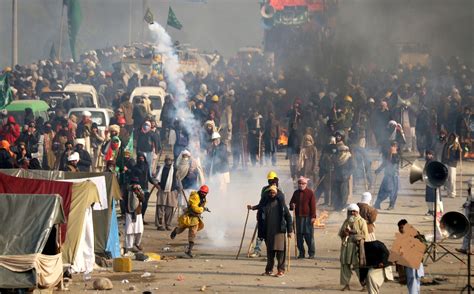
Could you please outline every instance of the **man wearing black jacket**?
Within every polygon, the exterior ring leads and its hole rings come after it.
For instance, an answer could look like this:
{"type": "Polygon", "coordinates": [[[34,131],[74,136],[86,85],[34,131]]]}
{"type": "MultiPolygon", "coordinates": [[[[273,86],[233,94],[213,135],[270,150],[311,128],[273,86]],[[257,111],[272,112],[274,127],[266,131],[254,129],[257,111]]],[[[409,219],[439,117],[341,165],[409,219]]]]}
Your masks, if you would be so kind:
{"type": "Polygon", "coordinates": [[[257,216],[257,220],[259,224],[258,237],[264,239],[267,247],[267,263],[264,274],[268,276],[273,274],[274,260],[277,259],[277,273],[274,277],[283,277],[285,273],[285,264],[287,243],[286,236],[291,239],[293,231],[291,215],[283,197],[277,197],[277,195],[283,195],[282,193],[278,193],[277,187],[272,185],[266,191],[266,196],[263,200],[265,204],[260,206],[257,216]]]}
{"type": "Polygon", "coordinates": [[[80,158],[77,164],[77,168],[82,172],[90,172],[90,168],[92,163],[92,160],[90,154],[84,148],[85,143],[85,139],[83,138],[76,138],[75,142],[75,151],[79,154],[79,158],[80,158]]]}

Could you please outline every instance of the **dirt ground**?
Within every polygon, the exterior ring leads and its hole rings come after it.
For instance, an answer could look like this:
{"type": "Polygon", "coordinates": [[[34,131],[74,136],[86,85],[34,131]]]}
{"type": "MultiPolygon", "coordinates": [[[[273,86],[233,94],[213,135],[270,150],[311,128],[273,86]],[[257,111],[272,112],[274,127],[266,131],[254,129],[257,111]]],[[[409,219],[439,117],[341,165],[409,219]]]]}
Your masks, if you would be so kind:
{"type": "MultiPolygon", "coordinates": [[[[290,269],[283,278],[267,277],[261,276],[265,266],[265,257],[254,259],[247,258],[247,250],[255,225],[255,212],[251,212],[240,259],[236,260],[236,255],[242,234],[246,213],[245,204],[256,204],[259,198],[259,190],[266,182],[266,173],[273,168],[267,167],[252,167],[247,171],[233,172],[228,194],[222,195],[209,194],[208,199],[211,215],[215,213],[218,217],[205,216],[206,227],[199,233],[195,248],[197,256],[193,259],[184,258],[184,249],[187,243],[187,233],[180,234],[175,240],[170,240],[168,232],[157,231],[154,225],[155,203],[156,198],[153,194],[145,219],[150,224],[145,227],[143,242],[144,251],[158,253],[166,260],[155,262],[147,262],[133,261],[133,271],[129,273],[114,273],[111,268],[101,268],[94,271],[91,280],[85,281],[81,275],[74,275],[68,286],[70,292],[96,291],[92,288],[93,280],[99,277],[107,277],[113,281],[114,289],[108,292],[120,293],[125,292],[141,293],[148,290],[152,293],[193,292],[201,291],[211,293],[238,292],[257,293],[284,292],[288,293],[301,292],[339,293],[341,288],[339,284],[339,256],[340,240],[336,234],[345,217],[344,213],[329,211],[329,218],[324,229],[315,229],[316,251],[316,259],[295,260],[292,239],[290,269]],[[220,222],[229,222],[219,239],[205,230],[216,231],[220,222]],[[149,273],[149,277],[142,277],[145,273],[149,273]]],[[[424,198],[424,187],[422,183],[408,184],[408,166],[401,171],[400,182],[400,190],[396,209],[391,211],[381,210],[376,223],[376,236],[390,248],[397,230],[396,222],[404,217],[421,232],[425,234],[432,234],[432,218],[424,216],[427,210],[424,198]]],[[[429,260],[425,267],[426,277],[447,279],[436,285],[422,285],[422,293],[458,293],[467,283],[467,266],[452,256],[448,255],[435,263],[429,260]]],[[[288,201],[294,189],[289,177],[289,166],[283,154],[279,154],[278,166],[274,168],[279,176],[288,201]]],[[[465,188],[462,197],[443,199],[445,211],[460,211],[467,193],[465,188]]],[[[382,288],[382,293],[407,293],[406,287],[394,282],[386,282],[382,288]]],[[[463,163],[463,179],[474,176],[474,163],[463,163]]],[[[461,240],[447,240],[442,243],[452,252],[461,245],[461,240]]],[[[353,193],[352,202],[358,202],[363,189],[357,182],[353,193]]],[[[361,288],[354,273],[351,283],[352,292],[358,292],[361,288]]],[[[382,178],[380,174],[376,180],[376,189],[372,190],[374,201],[382,178]]],[[[466,256],[457,254],[458,257],[467,262],[466,256]]],[[[382,210],[389,204],[383,203],[382,210]]],[[[461,173],[458,167],[458,180],[461,173]]],[[[458,197],[461,191],[458,184],[458,197]]],[[[318,206],[318,213],[322,210],[318,206]]]]}

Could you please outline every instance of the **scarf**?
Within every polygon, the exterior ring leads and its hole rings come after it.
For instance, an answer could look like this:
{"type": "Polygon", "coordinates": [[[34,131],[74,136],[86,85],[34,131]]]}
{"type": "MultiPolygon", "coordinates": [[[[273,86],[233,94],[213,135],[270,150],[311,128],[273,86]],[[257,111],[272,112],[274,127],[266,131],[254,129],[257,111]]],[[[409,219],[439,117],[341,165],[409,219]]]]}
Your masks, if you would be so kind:
{"type": "Polygon", "coordinates": [[[347,151],[343,151],[345,152],[341,152],[341,154],[337,157],[336,162],[337,165],[340,166],[346,163],[351,157],[351,153],[347,151]]]}
{"type": "Polygon", "coordinates": [[[189,158],[185,160],[183,159],[181,154],[180,154],[177,160],[176,164],[177,168],[176,175],[178,180],[181,181],[185,178],[189,171],[190,165],[190,158],[189,158]]]}
{"type": "MultiPolygon", "coordinates": [[[[170,168],[166,182],[164,192],[171,192],[172,184],[173,180],[173,176],[174,168],[172,164],[170,167],[170,168]]],[[[161,165],[160,169],[156,178],[159,181],[161,181],[162,173],[165,165],[161,165]]]]}

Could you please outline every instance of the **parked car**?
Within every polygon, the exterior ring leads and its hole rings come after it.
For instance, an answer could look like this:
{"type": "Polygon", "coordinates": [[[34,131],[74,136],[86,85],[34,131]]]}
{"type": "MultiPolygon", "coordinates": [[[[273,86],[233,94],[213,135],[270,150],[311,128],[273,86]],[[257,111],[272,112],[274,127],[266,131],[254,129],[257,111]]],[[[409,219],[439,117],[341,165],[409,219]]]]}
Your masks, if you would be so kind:
{"type": "Polygon", "coordinates": [[[151,102],[151,115],[154,116],[158,127],[161,127],[161,122],[159,119],[161,114],[161,110],[163,106],[166,92],[163,88],[159,87],[138,87],[133,90],[130,96],[130,102],[136,105],[136,100],[142,98],[147,94],[151,102]]]}
{"type": "Polygon", "coordinates": [[[50,107],[53,111],[57,109],[64,109],[68,110],[72,108],[82,107],[95,108],[99,108],[100,105],[97,93],[95,89],[92,85],[80,84],[70,84],[65,87],[63,91],[44,92],[40,95],[40,99],[48,103],[50,107]]]}

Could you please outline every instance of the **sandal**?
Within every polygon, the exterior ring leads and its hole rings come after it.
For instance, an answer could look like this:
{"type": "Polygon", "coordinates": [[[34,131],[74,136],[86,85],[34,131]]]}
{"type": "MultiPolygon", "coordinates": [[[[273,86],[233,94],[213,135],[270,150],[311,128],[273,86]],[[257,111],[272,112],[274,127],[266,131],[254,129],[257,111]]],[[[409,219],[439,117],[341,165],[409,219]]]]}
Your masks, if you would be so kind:
{"type": "Polygon", "coordinates": [[[285,275],[285,273],[281,271],[280,271],[274,276],[278,278],[286,276],[285,275]]]}

